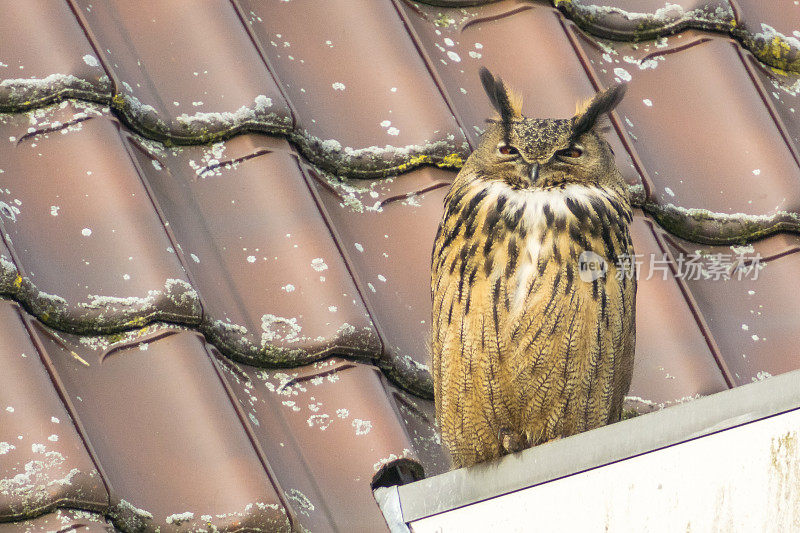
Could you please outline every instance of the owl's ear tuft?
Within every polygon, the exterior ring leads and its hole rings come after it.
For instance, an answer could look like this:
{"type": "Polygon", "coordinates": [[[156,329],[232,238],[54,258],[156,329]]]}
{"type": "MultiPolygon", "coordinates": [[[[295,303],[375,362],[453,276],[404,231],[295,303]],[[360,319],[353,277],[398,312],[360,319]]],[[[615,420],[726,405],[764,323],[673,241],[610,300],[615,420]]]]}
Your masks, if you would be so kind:
{"type": "Polygon", "coordinates": [[[585,105],[583,110],[579,111],[573,118],[573,131],[571,136],[573,140],[577,139],[580,135],[603,123],[600,119],[612,111],[621,101],[627,89],[627,85],[621,84],[605,90],[598,93],[585,105]]]}
{"type": "Polygon", "coordinates": [[[492,105],[499,114],[502,121],[507,122],[513,119],[517,119],[522,117],[521,111],[522,103],[521,98],[508,88],[500,77],[494,77],[487,68],[483,67],[480,70],[480,77],[484,88],[492,105]]]}

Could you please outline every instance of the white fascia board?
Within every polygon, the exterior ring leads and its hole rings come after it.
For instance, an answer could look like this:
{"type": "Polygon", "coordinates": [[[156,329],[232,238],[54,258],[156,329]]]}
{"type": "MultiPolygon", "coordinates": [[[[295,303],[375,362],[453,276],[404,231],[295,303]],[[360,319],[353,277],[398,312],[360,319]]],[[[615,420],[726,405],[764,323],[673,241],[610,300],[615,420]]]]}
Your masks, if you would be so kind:
{"type": "Polygon", "coordinates": [[[572,525],[579,531],[592,531],[595,523],[603,531],[606,524],[629,523],[629,519],[641,519],[633,530],[665,531],[686,529],[686,518],[697,524],[726,524],[727,516],[743,524],[758,524],[758,530],[786,523],[792,531],[800,503],[800,471],[796,451],[800,452],[795,431],[800,425],[800,371],[796,371],[546,444],[472,468],[461,469],[398,487],[401,519],[415,531],[430,531],[511,530],[554,530],[549,526],[559,523],[558,529],[568,531],[565,518],[580,520],[572,525]],[[493,522],[505,516],[520,522],[493,522]],[[489,522],[481,522],[477,517],[485,515],[489,522]],[[546,515],[559,522],[547,522],[546,515]],[[450,519],[456,527],[445,526],[450,519]]]}

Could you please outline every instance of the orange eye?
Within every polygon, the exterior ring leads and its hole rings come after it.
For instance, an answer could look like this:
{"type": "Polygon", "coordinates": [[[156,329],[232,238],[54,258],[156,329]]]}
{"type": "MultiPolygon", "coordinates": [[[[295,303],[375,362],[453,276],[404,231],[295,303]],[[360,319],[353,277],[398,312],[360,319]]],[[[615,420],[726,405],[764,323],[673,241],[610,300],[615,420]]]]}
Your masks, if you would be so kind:
{"type": "Polygon", "coordinates": [[[573,146],[566,149],[557,151],[555,155],[560,158],[564,158],[573,159],[577,158],[581,156],[583,152],[578,148],[573,146]]]}
{"type": "Polygon", "coordinates": [[[509,145],[503,145],[499,146],[498,150],[501,154],[506,155],[518,155],[519,151],[514,147],[509,145]]]}

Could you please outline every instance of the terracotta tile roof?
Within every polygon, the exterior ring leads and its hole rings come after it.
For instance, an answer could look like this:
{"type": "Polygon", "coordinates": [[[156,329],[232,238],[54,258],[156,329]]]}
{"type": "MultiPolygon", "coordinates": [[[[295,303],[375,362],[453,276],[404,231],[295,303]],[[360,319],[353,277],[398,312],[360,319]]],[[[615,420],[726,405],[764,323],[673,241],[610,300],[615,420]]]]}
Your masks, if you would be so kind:
{"type": "Polygon", "coordinates": [[[443,472],[447,464],[434,427],[426,348],[430,247],[449,182],[477,142],[489,108],[476,71],[486,65],[525,93],[526,115],[567,116],[597,88],[629,81],[628,94],[613,118],[612,146],[637,203],[633,243],[643,258],[658,257],[666,271],[640,279],[637,318],[637,359],[629,406],[643,412],[800,367],[792,348],[798,343],[797,305],[788,281],[800,274],[800,221],[798,92],[800,7],[791,2],[726,1],[634,2],[539,1],[332,2],[165,2],[2,0],[0,9],[0,291],[0,382],[0,531],[84,528],[133,530],[381,530],[387,527],[371,493],[371,482],[395,483],[443,472]],[[707,280],[718,262],[742,255],[762,257],[742,279],[707,280]],[[686,254],[703,253],[706,278],[680,277],[686,254]]]}

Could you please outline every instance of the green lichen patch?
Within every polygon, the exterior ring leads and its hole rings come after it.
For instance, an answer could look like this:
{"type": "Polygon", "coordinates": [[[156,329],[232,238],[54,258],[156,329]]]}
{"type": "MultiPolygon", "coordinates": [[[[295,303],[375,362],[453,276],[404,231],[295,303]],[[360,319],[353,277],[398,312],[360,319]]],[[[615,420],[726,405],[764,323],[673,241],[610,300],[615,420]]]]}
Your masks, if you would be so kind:
{"type": "Polygon", "coordinates": [[[734,28],[733,35],[737,38],[762,62],[774,68],[779,69],[785,72],[800,73],[800,41],[797,37],[784,35],[767,24],[761,24],[761,32],[754,32],[747,28],[734,28]]]}

